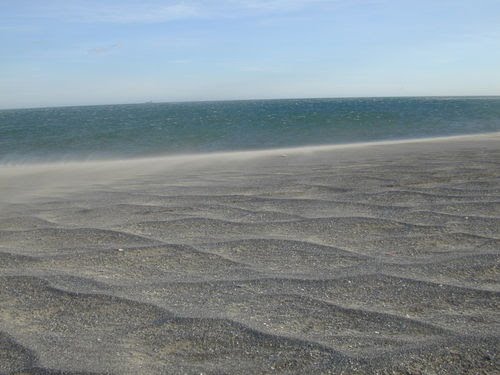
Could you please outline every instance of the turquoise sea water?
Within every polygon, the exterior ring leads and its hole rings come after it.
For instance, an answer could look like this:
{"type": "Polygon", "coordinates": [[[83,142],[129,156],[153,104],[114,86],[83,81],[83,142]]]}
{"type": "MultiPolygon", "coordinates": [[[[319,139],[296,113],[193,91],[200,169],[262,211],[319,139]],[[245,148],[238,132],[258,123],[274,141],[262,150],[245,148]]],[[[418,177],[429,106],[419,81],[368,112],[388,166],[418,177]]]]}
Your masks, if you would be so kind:
{"type": "Polygon", "coordinates": [[[401,139],[478,133],[500,131],[500,97],[479,98],[377,98],[270,100],[180,103],[151,103],[128,105],[115,105],[5,110],[0,111],[0,163],[111,158],[123,158],[153,155],[260,149],[401,139]]]}

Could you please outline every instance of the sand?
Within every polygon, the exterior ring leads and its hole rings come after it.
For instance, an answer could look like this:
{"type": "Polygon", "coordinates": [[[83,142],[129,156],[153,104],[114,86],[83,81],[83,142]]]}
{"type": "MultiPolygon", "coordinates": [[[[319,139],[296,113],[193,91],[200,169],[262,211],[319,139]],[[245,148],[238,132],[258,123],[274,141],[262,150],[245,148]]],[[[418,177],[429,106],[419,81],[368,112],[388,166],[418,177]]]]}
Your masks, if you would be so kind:
{"type": "Polygon", "coordinates": [[[206,155],[149,158],[125,161],[97,161],[0,167],[0,374],[314,374],[361,373],[398,374],[489,374],[500,373],[500,134],[428,140],[206,155]]]}

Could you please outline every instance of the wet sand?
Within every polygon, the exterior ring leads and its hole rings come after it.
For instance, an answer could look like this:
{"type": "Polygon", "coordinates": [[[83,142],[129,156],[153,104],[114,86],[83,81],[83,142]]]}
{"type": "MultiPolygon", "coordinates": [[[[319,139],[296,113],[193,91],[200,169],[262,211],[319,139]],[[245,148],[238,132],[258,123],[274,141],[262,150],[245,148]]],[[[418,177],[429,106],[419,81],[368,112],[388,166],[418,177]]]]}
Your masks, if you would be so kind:
{"type": "Polygon", "coordinates": [[[500,134],[420,141],[364,145],[115,161],[0,167],[0,374],[264,374],[369,373],[392,374],[499,374],[500,313],[500,134]]]}

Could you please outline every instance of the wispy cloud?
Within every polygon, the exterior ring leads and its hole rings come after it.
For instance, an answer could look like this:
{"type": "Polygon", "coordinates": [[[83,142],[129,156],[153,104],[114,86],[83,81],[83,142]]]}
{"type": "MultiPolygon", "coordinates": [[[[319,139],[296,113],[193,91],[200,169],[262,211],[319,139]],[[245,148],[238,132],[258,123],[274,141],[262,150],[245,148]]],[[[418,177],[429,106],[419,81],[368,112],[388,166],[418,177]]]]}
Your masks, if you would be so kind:
{"type": "Polygon", "coordinates": [[[0,24],[0,32],[11,33],[9,32],[16,33],[30,33],[38,31],[38,29],[36,26],[32,25],[16,24],[17,25],[0,24]]]}
{"type": "Polygon", "coordinates": [[[280,14],[284,15],[292,13],[298,13],[305,10],[312,9],[323,11],[330,11],[345,7],[368,6],[379,6],[387,3],[388,0],[227,0],[223,2],[226,6],[231,5],[241,10],[248,12],[252,12],[260,14],[280,14]]]}
{"type": "Polygon", "coordinates": [[[98,13],[90,12],[86,13],[86,20],[117,23],[157,23],[196,17],[200,16],[200,11],[196,6],[179,3],[180,4],[162,5],[158,6],[145,4],[145,5],[122,7],[102,7],[98,13]]]}
{"type": "Polygon", "coordinates": [[[122,47],[122,44],[120,43],[117,43],[109,45],[100,47],[98,47],[92,48],[87,51],[89,53],[87,54],[97,55],[101,55],[106,54],[122,47]]]}
{"type": "Polygon", "coordinates": [[[192,60],[190,59],[176,59],[168,61],[172,64],[188,64],[192,63],[192,60]]]}
{"type": "MultiPolygon", "coordinates": [[[[199,18],[231,18],[246,17],[254,15],[277,14],[288,14],[311,8],[318,8],[335,6],[345,3],[370,0],[222,0],[218,1],[204,0],[148,0],[140,1],[124,0],[120,1],[116,0],[75,0],[71,1],[55,0],[45,2],[33,3],[19,0],[22,5],[23,12],[15,15],[16,17],[32,19],[41,18],[62,20],[69,22],[129,24],[138,23],[162,23],[172,21],[199,18]]],[[[0,13],[3,7],[0,3],[0,13]]]]}
{"type": "Polygon", "coordinates": [[[116,4],[108,4],[104,3],[90,5],[86,4],[80,4],[77,6],[69,4],[61,10],[69,15],[71,19],[79,21],[90,22],[117,23],[158,23],[196,17],[200,15],[200,9],[194,4],[177,3],[165,4],[158,4],[157,2],[149,3],[148,2],[131,4],[126,2],[116,4]]]}
{"type": "Polygon", "coordinates": [[[283,12],[296,11],[307,7],[321,5],[328,5],[334,3],[338,3],[338,0],[236,0],[232,1],[232,3],[251,10],[257,10],[265,12],[273,11],[272,12],[278,11],[283,12]]]}
{"type": "Polygon", "coordinates": [[[199,17],[202,11],[201,2],[188,0],[184,1],[170,1],[150,0],[138,1],[124,0],[120,1],[116,0],[74,0],[70,1],[64,0],[52,0],[44,2],[34,2],[23,0],[19,0],[19,6],[16,8],[4,6],[0,1],[0,21],[4,12],[4,17],[29,20],[40,19],[55,19],[67,22],[104,23],[126,24],[133,23],[159,23],[183,19],[199,17]]]}

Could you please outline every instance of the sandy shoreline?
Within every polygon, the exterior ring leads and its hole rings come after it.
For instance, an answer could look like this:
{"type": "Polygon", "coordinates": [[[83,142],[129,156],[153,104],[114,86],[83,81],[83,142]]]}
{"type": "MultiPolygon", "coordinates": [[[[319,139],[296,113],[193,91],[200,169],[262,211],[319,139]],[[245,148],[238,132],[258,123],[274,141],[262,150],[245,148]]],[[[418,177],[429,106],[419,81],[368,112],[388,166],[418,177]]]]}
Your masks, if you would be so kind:
{"type": "Polygon", "coordinates": [[[139,160],[0,167],[0,374],[104,373],[123,374],[185,373],[192,374],[251,373],[498,373],[500,340],[500,134],[362,145],[139,160]]]}

